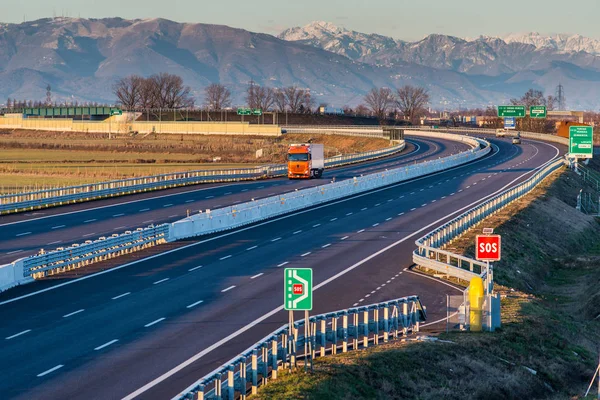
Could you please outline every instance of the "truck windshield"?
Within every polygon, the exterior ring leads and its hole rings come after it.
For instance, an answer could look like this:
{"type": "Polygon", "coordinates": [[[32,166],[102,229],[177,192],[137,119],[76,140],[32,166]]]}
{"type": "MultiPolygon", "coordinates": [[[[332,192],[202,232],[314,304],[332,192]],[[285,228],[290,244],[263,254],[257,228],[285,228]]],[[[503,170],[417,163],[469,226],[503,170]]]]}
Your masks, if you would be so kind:
{"type": "Polygon", "coordinates": [[[308,161],[308,154],[306,153],[290,153],[292,154],[288,154],[288,160],[291,161],[308,161]]]}

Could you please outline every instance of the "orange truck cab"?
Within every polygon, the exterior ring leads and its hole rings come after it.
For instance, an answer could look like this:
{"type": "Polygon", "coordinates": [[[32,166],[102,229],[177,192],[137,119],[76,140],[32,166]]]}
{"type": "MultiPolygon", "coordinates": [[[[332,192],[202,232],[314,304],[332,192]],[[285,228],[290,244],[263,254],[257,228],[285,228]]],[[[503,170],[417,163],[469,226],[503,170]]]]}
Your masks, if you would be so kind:
{"type": "Polygon", "coordinates": [[[323,144],[309,144],[290,144],[288,152],[288,179],[302,179],[319,178],[322,176],[324,169],[324,148],[323,144]]]}

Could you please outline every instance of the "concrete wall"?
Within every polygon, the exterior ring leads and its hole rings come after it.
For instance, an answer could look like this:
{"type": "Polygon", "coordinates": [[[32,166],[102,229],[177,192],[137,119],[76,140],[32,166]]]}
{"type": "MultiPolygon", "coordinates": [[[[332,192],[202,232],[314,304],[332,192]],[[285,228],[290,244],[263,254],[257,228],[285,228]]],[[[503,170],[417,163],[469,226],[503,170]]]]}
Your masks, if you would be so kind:
{"type": "Polygon", "coordinates": [[[136,131],[140,133],[151,133],[204,134],[248,135],[277,136],[281,135],[281,128],[277,125],[251,125],[247,122],[179,122],[169,121],[165,122],[151,121],[137,121],[127,122],[121,118],[111,117],[103,121],[79,121],[70,119],[24,118],[20,115],[11,115],[0,117],[0,129],[25,129],[55,131],[91,132],[100,133],[126,133],[132,131],[136,131]]]}

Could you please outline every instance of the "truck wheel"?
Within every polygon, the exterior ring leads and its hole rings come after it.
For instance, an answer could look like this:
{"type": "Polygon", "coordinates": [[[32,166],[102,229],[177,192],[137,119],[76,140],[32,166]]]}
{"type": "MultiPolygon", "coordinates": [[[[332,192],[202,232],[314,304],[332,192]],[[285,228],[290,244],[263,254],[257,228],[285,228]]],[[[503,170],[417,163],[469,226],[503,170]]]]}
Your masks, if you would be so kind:
{"type": "Polygon", "coordinates": [[[322,176],[323,172],[322,170],[318,170],[316,171],[315,172],[315,178],[320,179],[322,176]]]}

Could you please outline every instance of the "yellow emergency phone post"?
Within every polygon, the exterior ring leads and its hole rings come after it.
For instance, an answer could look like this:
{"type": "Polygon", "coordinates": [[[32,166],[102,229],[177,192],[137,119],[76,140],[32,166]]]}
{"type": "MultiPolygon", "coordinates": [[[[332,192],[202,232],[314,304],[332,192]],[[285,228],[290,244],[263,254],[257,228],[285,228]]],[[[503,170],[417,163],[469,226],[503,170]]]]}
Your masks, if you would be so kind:
{"type": "Polygon", "coordinates": [[[478,332],[482,331],[482,319],[484,296],[484,291],[483,280],[479,277],[475,277],[471,279],[469,287],[470,316],[469,318],[470,324],[470,330],[478,332]]]}

